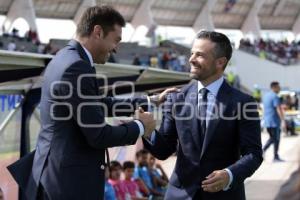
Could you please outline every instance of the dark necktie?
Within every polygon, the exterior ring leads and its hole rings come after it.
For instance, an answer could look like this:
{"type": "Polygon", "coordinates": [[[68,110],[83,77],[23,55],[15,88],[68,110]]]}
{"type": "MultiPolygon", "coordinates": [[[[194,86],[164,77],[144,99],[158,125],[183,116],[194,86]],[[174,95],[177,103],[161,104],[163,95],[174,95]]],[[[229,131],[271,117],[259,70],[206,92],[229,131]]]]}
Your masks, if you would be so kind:
{"type": "Polygon", "coordinates": [[[202,88],[199,92],[200,93],[199,98],[199,102],[198,100],[199,106],[198,105],[199,113],[199,117],[201,129],[201,133],[202,143],[206,130],[206,119],[207,103],[207,96],[209,91],[206,88],[202,88]]]}

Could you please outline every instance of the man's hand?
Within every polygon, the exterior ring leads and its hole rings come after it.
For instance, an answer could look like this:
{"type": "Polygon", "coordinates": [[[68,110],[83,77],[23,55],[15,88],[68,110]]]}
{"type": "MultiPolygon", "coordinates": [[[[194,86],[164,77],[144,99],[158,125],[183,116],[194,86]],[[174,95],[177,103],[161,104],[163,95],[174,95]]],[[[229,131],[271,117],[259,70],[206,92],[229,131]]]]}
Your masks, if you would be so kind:
{"type": "Polygon", "coordinates": [[[140,109],[135,111],[135,116],[134,118],[141,121],[143,123],[145,130],[144,137],[150,137],[152,132],[153,132],[156,127],[156,120],[154,120],[153,114],[149,112],[144,112],[142,108],[138,108],[140,109]]]}
{"type": "Polygon", "coordinates": [[[228,185],[230,178],[228,172],[224,170],[215,170],[217,171],[213,171],[210,175],[207,176],[205,181],[202,182],[202,187],[205,192],[218,192],[222,190],[228,185]]]}
{"type": "Polygon", "coordinates": [[[180,89],[173,87],[174,88],[169,88],[165,90],[161,93],[157,95],[154,95],[150,96],[150,98],[151,102],[155,104],[157,106],[158,106],[165,101],[168,94],[172,92],[179,92],[180,90],[180,89]]]}

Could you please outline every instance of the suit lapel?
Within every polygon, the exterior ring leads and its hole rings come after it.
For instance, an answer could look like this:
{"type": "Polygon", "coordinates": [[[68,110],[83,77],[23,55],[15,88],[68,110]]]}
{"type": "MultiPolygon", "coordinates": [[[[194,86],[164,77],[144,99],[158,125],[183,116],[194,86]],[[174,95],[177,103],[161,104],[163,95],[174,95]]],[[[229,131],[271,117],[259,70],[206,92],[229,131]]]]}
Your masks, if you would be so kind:
{"type": "MultiPolygon", "coordinates": [[[[79,54],[82,59],[90,64],[90,60],[89,60],[88,56],[85,51],[81,45],[78,41],[72,39],[68,44],[68,46],[70,46],[74,48],[78,51],[79,54]]],[[[96,88],[99,88],[99,85],[98,80],[96,75],[95,76],[95,80],[96,88]]],[[[92,73],[95,74],[96,74],[96,71],[95,67],[91,66],[92,73]]],[[[97,95],[99,95],[99,90],[97,90],[97,95]]]]}
{"type": "Polygon", "coordinates": [[[190,116],[191,118],[190,120],[186,120],[186,124],[187,130],[191,133],[195,143],[195,146],[199,149],[197,150],[201,151],[200,146],[201,146],[200,142],[200,138],[199,131],[197,115],[198,97],[198,88],[196,80],[191,86],[187,94],[186,100],[185,116],[190,116]]]}
{"type": "Polygon", "coordinates": [[[69,41],[68,46],[70,46],[76,49],[78,52],[81,58],[85,61],[89,63],[90,63],[90,61],[88,57],[88,56],[83,48],[79,42],[75,40],[70,40],[70,43],[69,41]]]}
{"type": "Polygon", "coordinates": [[[220,122],[220,116],[224,116],[224,113],[230,100],[231,91],[231,87],[228,85],[226,81],[224,81],[221,86],[219,90],[218,94],[216,98],[215,105],[212,113],[213,113],[212,119],[209,121],[208,125],[203,144],[201,152],[200,160],[201,159],[203,155],[207,148],[207,147],[215,133],[215,130],[218,125],[220,122]]]}

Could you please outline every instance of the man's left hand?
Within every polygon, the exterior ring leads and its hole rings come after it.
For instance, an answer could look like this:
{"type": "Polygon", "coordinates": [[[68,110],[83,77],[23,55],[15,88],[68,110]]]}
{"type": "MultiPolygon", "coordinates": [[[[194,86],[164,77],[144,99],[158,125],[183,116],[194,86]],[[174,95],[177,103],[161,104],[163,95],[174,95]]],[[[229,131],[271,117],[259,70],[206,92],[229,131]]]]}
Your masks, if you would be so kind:
{"type": "Polygon", "coordinates": [[[178,92],[181,90],[175,87],[172,88],[169,88],[165,90],[161,93],[157,95],[150,96],[150,99],[152,103],[156,104],[156,106],[158,106],[165,101],[168,94],[174,92],[178,92]]]}
{"type": "Polygon", "coordinates": [[[205,181],[202,182],[202,187],[205,192],[218,192],[224,189],[229,183],[230,178],[228,172],[224,170],[215,170],[217,171],[213,171],[210,175],[207,176],[205,181]]]}

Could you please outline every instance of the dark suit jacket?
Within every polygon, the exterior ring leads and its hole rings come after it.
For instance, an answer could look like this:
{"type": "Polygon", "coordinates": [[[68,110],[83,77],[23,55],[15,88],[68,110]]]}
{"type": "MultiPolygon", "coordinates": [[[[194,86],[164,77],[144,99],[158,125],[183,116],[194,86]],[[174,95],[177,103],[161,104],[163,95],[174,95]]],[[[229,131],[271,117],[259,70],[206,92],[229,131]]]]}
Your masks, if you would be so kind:
{"type": "MultiPolygon", "coordinates": [[[[84,50],[78,42],[71,40],[69,44],[54,57],[47,67],[45,72],[40,105],[41,113],[41,130],[38,139],[31,172],[24,172],[30,175],[27,181],[21,181],[29,184],[20,184],[28,199],[36,199],[37,191],[40,183],[51,200],[81,200],[85,199],[94,200],[99,200],[103,199],[104,189],[104,181],[105,149],[110,147],[134,144],[139,136],[139,127],[135,122],[131,122],[118,126],[112,126],[105,124],[105,116],[111,116],[114,104],[119,109],[124,109],[118,113],[125,115],[132,114],[137,106],[147,102],[146,99],[129,99],[123,100],[106,97],[95,97],[101,95],[98,88],[106,85],[100,85],[95,77],[84,77],[80,80],[81,75],[95,74],[95,69],[92,67],[84,50]],[[90,96],[89,99],[81,95],[90,96]]],[[[22,173],[22,165],[14,171],[20,174],[13,177],[20,177],[22,173]]],[[[27,159],[29,163],[33,159],[27,159]]]]}
{"type": "Polygon", "coordinates": [[[177,160],[166,195],[166,199],[174,200],[191,199],[197,191],[200,191],[203,200],[241,200],[245,199],[244,185],[243,183],[246,178],[252,175],[262,162],[262,155],[260,131],[260,124],[256,105],[251,97],[239,91],[232,88],[224,81],[219,90],[216,100],[216,106],[213,113],[219,113],[218,117],[214,118],[209,121],[203,144],[200,143],[199,122],[195,115],[198,109],[197,106],[198,93],[197,88],[197,81],[193,81],[183,89],[180,93],[169,95],[163,111],[163,117],[161,126],[158,132],[157,131],[150,141],[144,139],[144,146],[155,156],[159,159],[165,159],[177,151],[177,160]],[[223,191],[215,193],[204,192],[200,186],[205,177],[215,170],[220,170],[226,168],[230,169],[233,174],[233,181],[231,187],[228,191],[223,191]],[[233,118],[244,111],[251,120],[247,120],[245,116],[241,115],[240,119],[233,118]],[[249,101],[252,105],[245,106],[249,101]]]}

